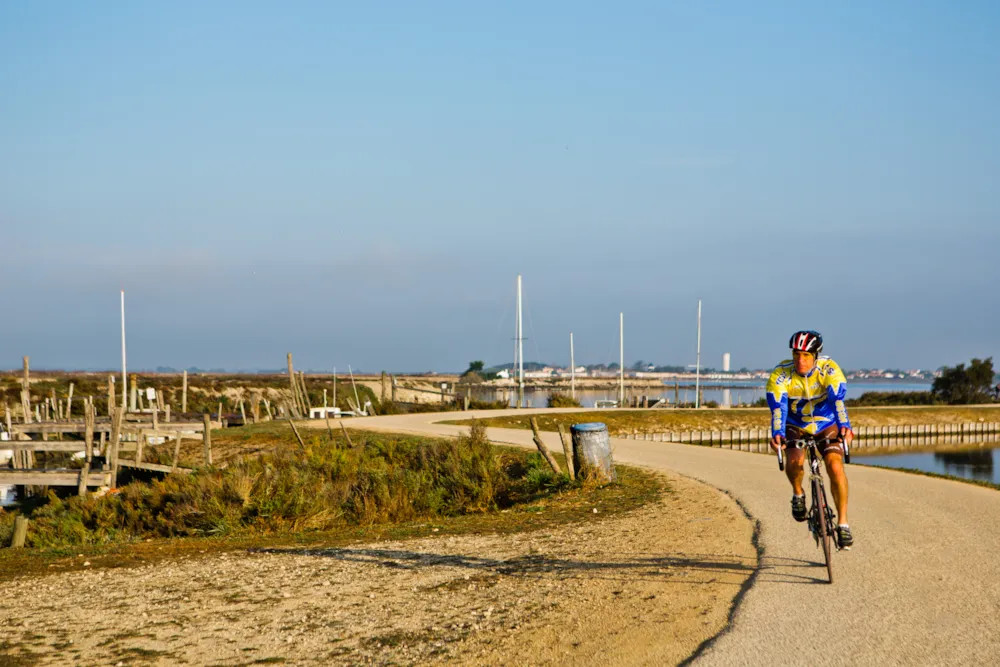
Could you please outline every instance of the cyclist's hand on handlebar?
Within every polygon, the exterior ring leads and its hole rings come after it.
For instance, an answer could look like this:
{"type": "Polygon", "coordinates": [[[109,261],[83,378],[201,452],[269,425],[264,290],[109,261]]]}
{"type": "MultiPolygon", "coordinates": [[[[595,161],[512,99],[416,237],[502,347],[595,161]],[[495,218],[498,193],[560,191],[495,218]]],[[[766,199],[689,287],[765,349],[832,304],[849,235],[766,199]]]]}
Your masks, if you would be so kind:
{"type": "Polygon", "coordinates": [[[779,451],[785,449],[786,441],[784,437],[779,435],[771,437],[770,445],[775,451],[779,451]]]}
{"type": "Polygon", "coordinates": [[[854,438],[854,434],[852,430],[848,428],[844,427],[840,429],[840,438],[849,448],[854,438]]]}

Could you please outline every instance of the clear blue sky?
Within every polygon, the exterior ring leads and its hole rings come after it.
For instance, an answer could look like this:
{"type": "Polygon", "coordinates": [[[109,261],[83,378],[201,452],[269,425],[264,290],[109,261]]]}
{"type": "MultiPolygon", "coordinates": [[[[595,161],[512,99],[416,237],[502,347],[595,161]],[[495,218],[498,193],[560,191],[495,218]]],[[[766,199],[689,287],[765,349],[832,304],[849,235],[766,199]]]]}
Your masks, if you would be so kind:
{"type": "Polygon", "coordinates": [[[735,367],[772,365],[786,354],[787,337],[798,327],[822,330],[829,353],[846,367],[932,367],[1000,353],[997,249],[1000,245],[1000,5],[988,2],[703,3],[491,2],[167,2],[35,3],[0,0],[0,281],[0,367],[16,367],[25,353],[40,367],[114,367],[118,362],[118,293],[127,290],[130,363],[135,366],[279,367],[290,350],[301,367],[461,371],[472,358],[498,364],[511,360],[515,274],[525,274],[525,357],[566,364],[571,330],[581,364],[617,360],[617,313],[625,311],[627,362],[694,363],[696,299],[704,299],[703,361],[718,366],[721,352],[731,351],[735,367]]]}

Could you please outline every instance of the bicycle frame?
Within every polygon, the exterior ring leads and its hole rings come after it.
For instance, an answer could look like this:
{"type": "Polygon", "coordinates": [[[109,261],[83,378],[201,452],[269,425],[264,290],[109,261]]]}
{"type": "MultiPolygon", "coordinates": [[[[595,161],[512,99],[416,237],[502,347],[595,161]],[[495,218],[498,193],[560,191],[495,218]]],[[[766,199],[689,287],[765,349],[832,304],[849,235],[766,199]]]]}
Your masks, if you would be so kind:
{"type": "MultiPolygon", "coordinates": [[[[813,491],[809,513],[809,528],[817,542],[820,542],[819,510],[820,502],[817,495],[822,494],[822,505],[825,509],[826,532],[833,537],[837,550],[841,550],[836,530],[836,523],[825,492],[825,486],[821,471],[821,463],[822,457],[819,452],[819,446],[833,443],[837,443],[841,445],[845,454],[845,462],[849,462],[849,450],[846,442],[839,438],[824,438],[819,440],[807,438],[786,441],[786,446],[798,449],[805,449],[809,450],[810,484],[813,491]]],[[[777,452],[780,470],[784,471],[784,462],[781,447],[777,452]]]]}

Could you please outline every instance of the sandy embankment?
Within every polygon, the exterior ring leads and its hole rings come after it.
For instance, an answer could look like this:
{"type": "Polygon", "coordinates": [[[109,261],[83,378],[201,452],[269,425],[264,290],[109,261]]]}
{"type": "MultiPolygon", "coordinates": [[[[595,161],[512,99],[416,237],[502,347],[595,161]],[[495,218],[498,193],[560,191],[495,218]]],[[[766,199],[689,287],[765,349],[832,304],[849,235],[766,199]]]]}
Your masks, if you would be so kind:
{"type": "Polygon", "coordinates": [[[757,565],[751,523],[729,497],[699,482],[668,474],[673,493],[624,517],[508,536],[493,535],[429,538],[331,549],[307,548],[213,556],[128,570],[75,572],[6,583],[0,613],[6,644],[0,655],[29,655],[32,664],[115,664],[140,659],[146,664],[243,664],[282,659],[289,664],[426,664],[433,661],[472,664],[676,664],[724,627],[732,601],[757,565]]]}

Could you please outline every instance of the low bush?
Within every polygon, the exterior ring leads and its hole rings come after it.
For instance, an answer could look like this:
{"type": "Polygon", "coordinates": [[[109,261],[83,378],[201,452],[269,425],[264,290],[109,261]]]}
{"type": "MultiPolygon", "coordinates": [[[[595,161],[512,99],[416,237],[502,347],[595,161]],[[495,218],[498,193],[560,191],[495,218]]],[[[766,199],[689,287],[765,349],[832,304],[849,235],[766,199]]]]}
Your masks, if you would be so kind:
{"type": "MultiPolygon", "coordinates": [[[[134,482],[102,497],[60,498],[51,492],[45,500],[24,510],[32,521],[27,545],[41,547],[118,542],[161,537],[307,531],[491,511],[571,485],[566,476],[554,476],[537,454],[499,450],[488,443],[484,426],[477,421],[466,435],[454,440],[436,440],[394,435],[356,434],[356,447],[349,448],[324,436],[312,436],[303,448],[286,441],[278,444],[271,453],[229,460],[227,467],[198,470],[189,475],[171,475],[150,483],[134,482]]],[[[15,512],[0,512],[0,539],[10,534],[15,512]]]]}
{"type": "Polygon", "coordinates": [[[554,392],[549,395],[547,407],[552,408],[582,407],[580,401],[564,393],[554,392]]]}

